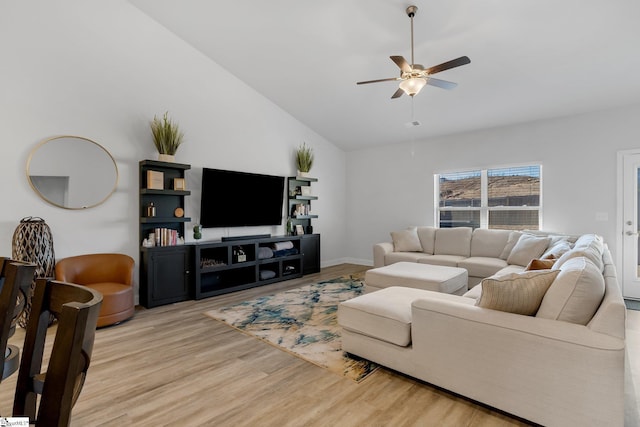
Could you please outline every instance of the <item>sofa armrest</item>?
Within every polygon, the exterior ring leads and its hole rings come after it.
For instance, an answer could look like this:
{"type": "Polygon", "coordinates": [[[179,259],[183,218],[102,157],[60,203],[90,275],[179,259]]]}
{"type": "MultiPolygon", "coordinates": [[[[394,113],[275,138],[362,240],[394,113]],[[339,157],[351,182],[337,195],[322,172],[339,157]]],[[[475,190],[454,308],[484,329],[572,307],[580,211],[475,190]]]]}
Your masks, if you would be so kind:
{"type": "Polygon", "coordinates": [[[561,340],[575,345],[614,350],[624,349],[624,340],[614,336],[596,332],[585,326],[572,323],[509,313],[500,311],[482,308],[468,302],[469,298],[452,295],[434,293],[427,299],[420,299],[413,302],[413,312],[419,316],[421,310],[433,311],[443,316],[454,317],[461,322],[471,322],[486,328],[505,328],[521,334],[529,334],[544,339],[561,340]]]}
{"type": "Polygon", "coordinates": [[[392,242],[384,242],[378,243],[373,245],[374,267],[376,268],[385,266],[385,255],[388,253],[394,252],[394,247],[392,242]]]}
{"type": "Polygon", "coordinates": [[[458,301],[450,295],[442,299],[436,294],[412,303],[412,342],[416,361],[424,375],[422,379],[439,386],[544,425],[622,425],[624,420],[624,371],[625,341],[619,338],[593,331],[586,326],[480,308],[463,300],[458,301]]]}

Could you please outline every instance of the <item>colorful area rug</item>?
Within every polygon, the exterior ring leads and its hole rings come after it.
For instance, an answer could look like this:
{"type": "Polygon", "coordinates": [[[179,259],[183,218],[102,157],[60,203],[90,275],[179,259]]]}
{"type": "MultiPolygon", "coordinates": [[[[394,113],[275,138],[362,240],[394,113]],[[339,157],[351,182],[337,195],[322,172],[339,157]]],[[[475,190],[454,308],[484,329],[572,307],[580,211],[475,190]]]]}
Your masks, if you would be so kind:
{"type": "Polygon", "coordinates": [[[239,330],[269,343],[312,363],[349,378],[357,382],[361,381],[377,369],[378,365],[363,359],[356,359],[348,356],[341,350],[341,329],[337,322],[337,309],[340,302],[360,295],[363,291],[362,277],[344,276],[336,279],[315,283],[298,288],[244,302],[227,307],[206,312],[207,316],[222,321],[239,330]]]}

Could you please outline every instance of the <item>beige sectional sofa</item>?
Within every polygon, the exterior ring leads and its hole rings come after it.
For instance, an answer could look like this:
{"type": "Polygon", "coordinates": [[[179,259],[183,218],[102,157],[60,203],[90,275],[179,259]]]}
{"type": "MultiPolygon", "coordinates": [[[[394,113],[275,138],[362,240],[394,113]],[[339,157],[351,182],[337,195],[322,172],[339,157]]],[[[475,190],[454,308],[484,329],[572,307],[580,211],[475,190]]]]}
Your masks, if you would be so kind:
{"type": "MultiPolygon", "coordinates": [[[[557,236],[536,236],[528,233],[498,232],[493,230],[437,229],[417,227],[422,250],[394,251],[385,243],[374,248],[377,266],[402,261],[467,266],[474,282],[483,277],[492,276],[462,296],[396,286],[369,293],[339,304],[338,320],[343,329],[343,350],[361,357],[533,422],[548,426],[623,426],[624,419],[625,307],[609,250],[600,237],[592,234],[577,237],[557,236]],[[558,256],[551,269],[525,271],[527,249],[538,258],[550,251],[557,251],[558,256]],[[517,314],[523,301],[530,311],[532,297],[538,298],[533,312],[517,314]],[[444,241],[448,238],[459,237],[460,241],[444,241]],[[531,250],[535,243],[545,248],[531,250]]],[[[400,249],[407,243],[394,238],[400,249]]]]}
{"type": "Polygon", "coordinates": [[[468,285],[470,289],[484,278],[497,274],[523,271],[531,259],[548,256],[552,254],[558,257],[567,250],[576,241],[578,236],[570,236],[555,234],[537,233],[548,240],[544,243],[533,242],[533,238],[520,241],[521,235],[537,237],[530,232],[525,233],[516,231],[485,229],[471,229],[470,227],[440,228],[421,226],[390,233],[394,241],[375,244],[373,248],[374,267],[380,267],[403,261],[465,268],[468,272],[468,285]],[[544,245],[543,251],[538,250],[544,245]]]}

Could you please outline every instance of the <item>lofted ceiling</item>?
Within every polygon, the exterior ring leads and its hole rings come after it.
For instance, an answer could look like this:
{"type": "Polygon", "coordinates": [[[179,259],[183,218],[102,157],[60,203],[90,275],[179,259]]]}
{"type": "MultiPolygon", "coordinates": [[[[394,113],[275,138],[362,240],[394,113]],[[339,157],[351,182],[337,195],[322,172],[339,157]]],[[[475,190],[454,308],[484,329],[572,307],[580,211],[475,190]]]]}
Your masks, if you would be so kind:
{"type": "Polygon", "coordinates": [[[129,0],[139,9],[329,141],[348,151],[374,146],[425,139],[429,137],[589,112],[640,102],[640,3],[636,0],[483,0],[322,0],[244,0],[129,0]],[[413,100],[405,95],[397,99],[389,99],[398,87],[395,81],[356,86],[359,81],[399,76],[399,69],[388,56],[400,55],[410,60],[410,21],[404,10],[411,4],[419,6],[414,21],[415,62],[428,67],[465,55],[471,59],[471,64],[439,73],[434,77],[458,83],[458,88],[449,91],[428,85],[413,100]],[[420,125],[408,126],[416,120],[420,125]]]}

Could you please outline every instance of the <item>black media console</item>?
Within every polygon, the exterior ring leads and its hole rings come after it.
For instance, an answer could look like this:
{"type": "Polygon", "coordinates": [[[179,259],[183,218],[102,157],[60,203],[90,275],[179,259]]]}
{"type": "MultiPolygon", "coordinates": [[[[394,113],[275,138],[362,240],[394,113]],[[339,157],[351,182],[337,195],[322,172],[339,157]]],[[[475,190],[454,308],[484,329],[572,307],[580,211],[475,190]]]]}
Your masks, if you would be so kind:
{"type": "Polygon", "coordinates": [[[304,256],[301,236],[279,236],[267,237],[248,237],[240,239],[205,242],[194,244],[194,289],[193,298],[199,299],[282,281],[303,276],[304,256]]]}

